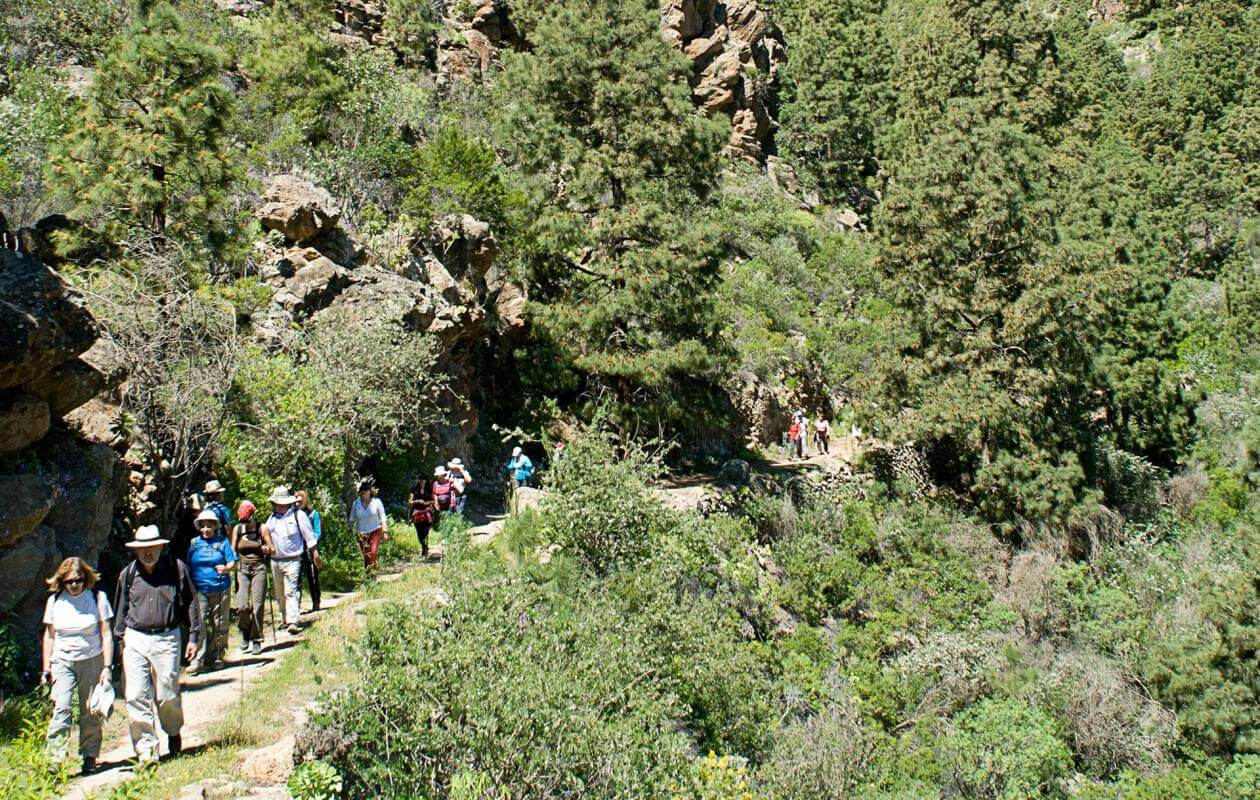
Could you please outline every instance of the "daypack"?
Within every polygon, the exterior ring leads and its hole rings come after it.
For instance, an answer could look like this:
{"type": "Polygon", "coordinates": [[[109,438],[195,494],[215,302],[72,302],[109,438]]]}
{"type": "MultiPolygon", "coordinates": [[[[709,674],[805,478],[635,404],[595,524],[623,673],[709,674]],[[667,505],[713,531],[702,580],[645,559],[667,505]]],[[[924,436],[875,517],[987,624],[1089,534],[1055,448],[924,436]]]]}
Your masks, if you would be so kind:
{"type": "Polygon", "coordinates": [[[438,481],[433,484],[433,492],[435,501],[438,508],[442,510],[446,510],[450,508],[452,497],[452,483],[444,481],[438,481]]]}

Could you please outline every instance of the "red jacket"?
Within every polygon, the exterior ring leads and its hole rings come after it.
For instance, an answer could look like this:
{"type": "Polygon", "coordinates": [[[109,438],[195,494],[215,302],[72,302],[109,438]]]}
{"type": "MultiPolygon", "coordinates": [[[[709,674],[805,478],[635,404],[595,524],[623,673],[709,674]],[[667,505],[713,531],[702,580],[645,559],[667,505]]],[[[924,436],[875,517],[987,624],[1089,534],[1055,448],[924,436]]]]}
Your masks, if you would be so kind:
{"type": "Polygon", "coordinates": [[[801,434],[801,426],[796,422],[792,422],[789,427],[789,435],[792,440],[800,439],[801,434]]]}

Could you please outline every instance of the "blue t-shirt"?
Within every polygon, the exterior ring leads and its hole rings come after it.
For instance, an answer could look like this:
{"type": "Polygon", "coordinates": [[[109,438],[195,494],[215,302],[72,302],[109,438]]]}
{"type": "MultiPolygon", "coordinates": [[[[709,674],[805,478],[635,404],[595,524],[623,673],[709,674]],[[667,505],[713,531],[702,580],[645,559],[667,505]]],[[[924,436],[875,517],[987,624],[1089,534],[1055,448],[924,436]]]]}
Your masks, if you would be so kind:
{"type": "Polygon", "coordinates": [[[187,562],[190,568],[192,581],[199,592],[222,592],[231,588],[231,573],[219,574],[214,567],[237,561],[237,556],[227,538],[219,534],[209,539],[199,536],[193,540],[189,547],[187,562]]]}
{"type": "Polygon", "coordinates": [[[523,454],[520,457],[510,459],[507,465],[507,469],[512,472],[515,479],[519,481],[526,481],[532,476],[533,468],[532,462],[528,457],[523,454]]]}
{"type": "Polygon", "coordinates": [[[220,522],[223,532],[225,532],[230,528],[231,512],[226,505],[216,499],[210,503],[205,507],[217,516],[220,522]]]}
{"type": "Polygon", "coordinates": [[[317,510],[312,510],[309,515],[311,522],[314,535],[316,542],[318,543],[322,534],[322,527],[320,515],[317,510]]]}

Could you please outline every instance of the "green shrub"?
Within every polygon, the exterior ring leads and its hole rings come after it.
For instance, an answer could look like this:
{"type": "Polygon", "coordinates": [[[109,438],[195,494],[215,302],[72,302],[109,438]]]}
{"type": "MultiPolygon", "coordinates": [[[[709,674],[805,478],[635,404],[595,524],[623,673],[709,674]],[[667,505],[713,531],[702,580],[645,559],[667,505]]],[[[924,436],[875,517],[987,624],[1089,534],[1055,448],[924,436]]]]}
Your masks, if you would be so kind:
{"type": "Polygon", "coordinates": [[[652,495],[648,482],[659,473],[660,463],[638,443],[617,444],[611,436],[592,428],[587,435],[567,447],[565,457],[553,466],[547,485],[548,492],[541,506],[541,525],[545,538],[576,559],[594,575],[605,575],[615,569],[636,563],[647,557],[653,545],[653,522],[665,512],[662,503],[652,495]]]}
{"type": "Polygon", "coordinates": [[[944,768],[947,782],[962,796],[984,800],[1022,800],[1026,798],[1059,796],[1058,780],[1068,775],[1072,766],[1071,755],[1053,718],[1037,707],[1017,699],[986,699],[956,716],[949,728],[937,741],[938,756],[944,768]]]}
{"type": "Polygon", "coordinates": [[[51,707],[45,700],[28,697],[4,700],[0,707],[0,717],[3,721],[4,735],[14,737],[0,743],[0,797],[22,800],[49,800],[61,796],[62,788],[72,775],[70,759],[58,764],[49,760],[45,747],[45,737],[51,707]]]}
{"type": "Polygon", "coordinates": [[[297,800],[335,800],[341,796],[343,785],[341,777],[333,766],[324,761],[316,760],[302,763],[294,771],[287,783],[288,792],[297,800]]]}

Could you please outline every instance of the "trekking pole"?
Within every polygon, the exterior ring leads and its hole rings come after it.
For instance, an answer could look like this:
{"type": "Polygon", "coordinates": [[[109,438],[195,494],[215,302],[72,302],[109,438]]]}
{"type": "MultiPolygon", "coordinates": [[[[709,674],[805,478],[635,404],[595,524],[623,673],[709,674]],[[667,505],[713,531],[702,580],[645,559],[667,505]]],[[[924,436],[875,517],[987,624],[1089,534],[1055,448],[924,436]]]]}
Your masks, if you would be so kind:
{"type": "Polygon", "coordinates": [[[276,612],[274,576],[269,559],[266,564],[267,578],[265,582],[265,591],[267,595],[269,608],[271,609],[271,626],[273,645],[277,644],[277,637],[276,612]]]}

